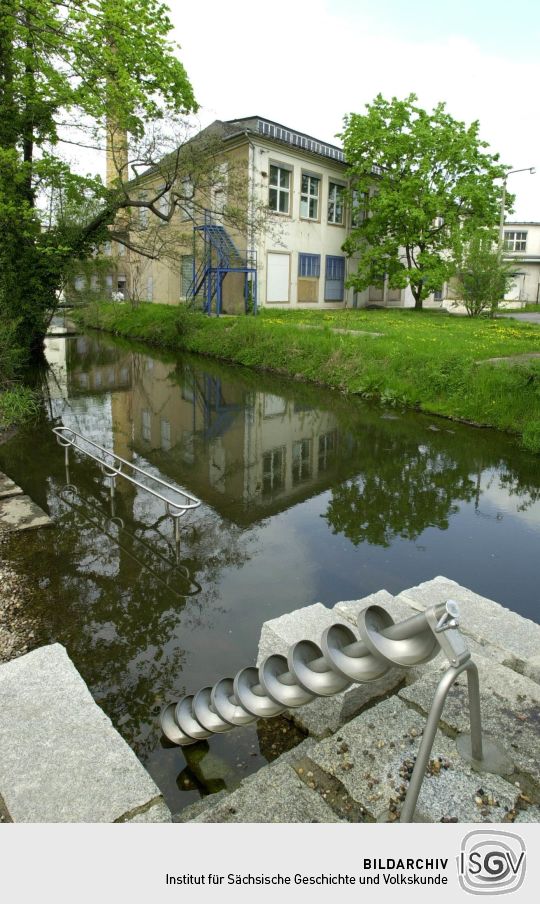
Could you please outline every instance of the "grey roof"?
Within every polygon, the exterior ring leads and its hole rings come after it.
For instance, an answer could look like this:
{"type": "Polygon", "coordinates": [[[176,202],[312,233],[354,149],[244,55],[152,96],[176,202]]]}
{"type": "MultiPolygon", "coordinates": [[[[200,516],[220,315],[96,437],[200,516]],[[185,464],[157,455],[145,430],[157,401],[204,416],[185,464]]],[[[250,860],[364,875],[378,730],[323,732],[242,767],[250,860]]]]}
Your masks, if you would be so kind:
{"type": "Polygon", "coordinates": [[[276,122],[259,116],[252,116],[222,122],[228,138],[238,134],[253,133],[272,140],[287,144],[295,148],[310,152],[344,164],[345,162],[344,153],[341,147],[319,139],[276,122]]]}

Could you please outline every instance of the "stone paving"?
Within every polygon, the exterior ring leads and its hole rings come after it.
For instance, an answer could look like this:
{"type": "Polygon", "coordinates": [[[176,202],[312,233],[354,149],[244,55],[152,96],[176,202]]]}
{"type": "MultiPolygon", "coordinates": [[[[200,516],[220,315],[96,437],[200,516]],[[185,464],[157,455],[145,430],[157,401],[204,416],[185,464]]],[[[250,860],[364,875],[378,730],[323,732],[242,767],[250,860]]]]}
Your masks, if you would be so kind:
{"type": "MultiPolygon", "coordinates": [[[[460,677],[448,697],[439,726],[415,814],[415,822],[505,823],[540,822],[540,697],[539,672],[540,626],[444,577],[438,577],[393,597],[384,590],[358,601],[339,602],[331,611],[318,603],[266,623],[262,630],[258,662],[271,652],[286,652],[288,645],[302,638],[316,639],[332,621],[355,623],[360,610],[371,604],[382,605],[398,622],[427,607],[450,598],[460,603],[460,626],[479,669],[484,737],[501,745],[512,773],[504,775],[477,772],[459,753],[455,736],[468,729],[468,705],[465,677],[460,677]]],[[[299,821],[299,800],[305,808],[302,821],[393,822],[398,819],[436,686],[447,665],[441,654],[428,664],[398,673],[386,689],[374,682],[360,686],[365,696],[347,709],[346,693],[314,703],[290,712],[288,716],[309,732],[310,738],[243,782],[231,795],[221,792],[217,800],[206,798],[173,819],[184,822],[270,822],[299,821]],[[294,775],[305,785],[305,795],[301,797],[294,775]]]]}
{"type": "Polygon", "coordinates": [[[160,791],[128,745],[114,729],[110,720],[94,701],[86,685],[60,644],[54,644],[36,650],[0,666],[0,800],[11,822],[75,822],[170,822],[170,813],[165,805],[160,791]]]}
{"type": "MultiPolygon", "coordinates": [[[[302,638],[319,639],[324,628],[336,621],[355,625],[359,611],[373,603],[384,607],[398,622],[448,597],[458,601],[461,610],[460,623],[479,670],[484,737],[504,747],[506,774],[479,773],[461,756],[457,736],[468,728],[466,680],[462,675],[450,692],[439,724],[414,819],[421,822],[514,823],[540,821],[540,739],[539,626],[441,576],[393,596],[383,590],[362,600],[340,602],[331,610],[318,603],[266,623],[261,634],[259,660],[272,652],[285,652],[290,643],[302,638]]],[[[365,683],[354,690],[310,705],[288,714],[310,733],[301,743],[241,782],[238,788],[208,796],[171,819],[184,823],[397,822],[435,690],[446,665],[441,654],[425,666],[396,671],[389,681],[365,683]]],[[[170,822],[171,816],[156,785],[95,702],[62,646],[54,643],[0,666],[0,822],[170,822]]]]}
{"type": "Polygon", "coordinates": [[[27,496],[23,494],[23,490],[19,487],[6,475],[0,472],[0,528],[7,531],[19,531],[47,526],[53,523],[51,518],[27,496]]]}

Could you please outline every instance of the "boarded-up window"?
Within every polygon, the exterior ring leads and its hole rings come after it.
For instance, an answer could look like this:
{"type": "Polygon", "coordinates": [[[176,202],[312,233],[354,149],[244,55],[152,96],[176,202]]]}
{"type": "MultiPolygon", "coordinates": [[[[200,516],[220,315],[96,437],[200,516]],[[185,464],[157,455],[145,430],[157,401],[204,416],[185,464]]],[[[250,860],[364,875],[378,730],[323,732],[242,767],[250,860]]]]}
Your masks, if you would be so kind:
{"type": "Polygon", "coordinates": [[[267,260],[267,302],[289,302],[289,267],[290,259],[288,254],[268,253],[267,260]]]}
{"type": "Polygon", "coordinates": [[[345,257],[327,255],[326,260],[325,289],[324,301],[331,301],[336,302],[343,301],[344,297],[345,257]]]}
{"type": "Polygon", "coordinates": [[[320,262],[320,255],[301,253],[299,255],[298,288],[297,299],[299,303],[317,303],[319,294],[320,262]]]}

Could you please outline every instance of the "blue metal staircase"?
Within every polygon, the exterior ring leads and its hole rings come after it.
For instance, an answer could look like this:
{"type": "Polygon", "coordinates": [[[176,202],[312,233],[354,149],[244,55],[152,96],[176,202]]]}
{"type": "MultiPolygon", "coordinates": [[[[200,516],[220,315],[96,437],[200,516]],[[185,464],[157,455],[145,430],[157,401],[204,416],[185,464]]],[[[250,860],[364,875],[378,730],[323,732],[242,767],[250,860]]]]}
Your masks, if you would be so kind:
{"type": "Polygon", "coordinates": [[[194,264],[193,278],[187,293],[187,302],[194,302],[197,297],[202,297],[204,313],[211,314],[215,298],[215,312],[218,317],[222,310],[222,288],[226,275],[231,272],[244,273],[244,304],[246,313],[257,313],[257,259],[255,250],[248,250],[244,255],[239,251],[225,228],[213,220],[210,211],[205,211],[204,223],[194,227],[195,249],[197,234],[203,239],[203,255],[197,267],[196,262],[196,255],[193,256],[194,264]]]}

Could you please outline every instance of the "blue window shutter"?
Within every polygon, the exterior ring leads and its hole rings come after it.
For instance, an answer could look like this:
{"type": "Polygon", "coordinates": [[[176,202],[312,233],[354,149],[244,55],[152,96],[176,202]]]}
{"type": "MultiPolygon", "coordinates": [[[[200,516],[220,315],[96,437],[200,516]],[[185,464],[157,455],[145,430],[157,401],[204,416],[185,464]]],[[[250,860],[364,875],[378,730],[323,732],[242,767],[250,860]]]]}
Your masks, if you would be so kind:
{"type": "Polygon", "coordinates": [[[325,290],[324,301],[343,301],[344,297],[345,257],[326,255],[325,290]]]}

